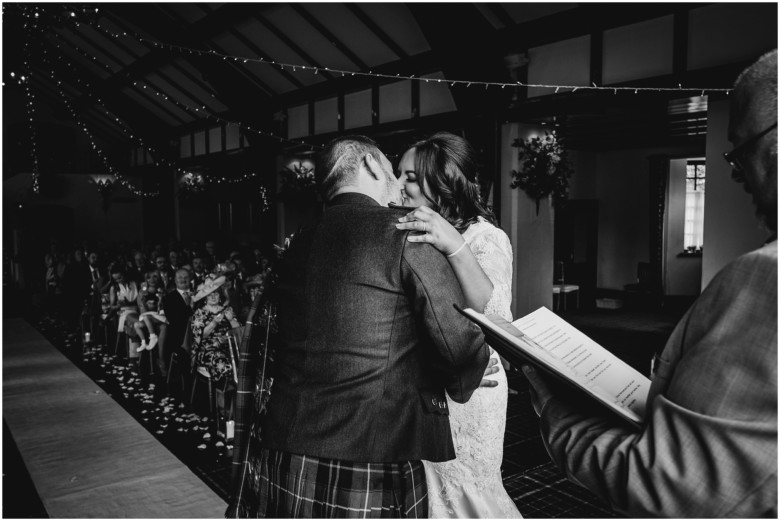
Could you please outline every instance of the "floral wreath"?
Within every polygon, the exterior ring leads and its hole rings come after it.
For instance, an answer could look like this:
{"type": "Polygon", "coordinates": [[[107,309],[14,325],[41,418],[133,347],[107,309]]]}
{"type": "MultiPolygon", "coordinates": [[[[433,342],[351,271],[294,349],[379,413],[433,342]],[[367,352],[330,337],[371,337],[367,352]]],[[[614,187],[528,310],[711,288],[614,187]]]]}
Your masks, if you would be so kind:
{"type": "Polygon", "coordinates": [[[529,197],[536,201],[536,208],[538,216],[540,200],[551,195],[553,206],[562,206],[568,198],[568,180],[573,172],[566,153],[561,144],[555,132],[546,132],[544,137],[537,136],[526,140],[515,139],[512,146],[518,149],[518,155],[521,165],[521,169],[511,171],[513,179],[510,188],[522,188],[529,197]]]}

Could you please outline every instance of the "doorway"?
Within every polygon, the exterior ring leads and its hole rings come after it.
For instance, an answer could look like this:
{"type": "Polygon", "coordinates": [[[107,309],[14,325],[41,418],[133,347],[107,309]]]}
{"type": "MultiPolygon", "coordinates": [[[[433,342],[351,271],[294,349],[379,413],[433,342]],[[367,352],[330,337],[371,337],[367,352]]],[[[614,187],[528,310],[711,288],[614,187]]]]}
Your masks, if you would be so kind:
{"type": "Polygon", "coordinates": [[[697,297],[701,290],[703,239],[703,225],[705,206],[706,171],[704,158],[688,158],[670,159],[669,166],[664,220],[663,249],[664,253],[662,267],[664,297],[697,297]]]}
{"type": "Polygon", "coordinates": [[[597,275],[598,233],[598,201],[594,199],[568,200],[565,205],[555,210],[554,237],[554,285],[566,284],[579,286],[578,295],[562,295],[555,298],[566,299],[566,309],[574,309],[577,302],[580,309],[589,309],[595,307],[597,275]]]}

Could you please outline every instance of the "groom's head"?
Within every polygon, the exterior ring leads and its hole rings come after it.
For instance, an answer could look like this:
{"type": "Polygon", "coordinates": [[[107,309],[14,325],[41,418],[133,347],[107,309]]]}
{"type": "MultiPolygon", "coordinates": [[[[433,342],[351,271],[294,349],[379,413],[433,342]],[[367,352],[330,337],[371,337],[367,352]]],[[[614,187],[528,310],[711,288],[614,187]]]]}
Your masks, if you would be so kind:
{"type": "Polygon", "coordinates": [[[330,142],[318,156],[315,169],[315,175],[322,194],[327,202],[340,193],[351,192],[364,193],[386,207],[390,202],[399,204],[401,196],[400,185],[394,175],[392,165],[373,140],[364,136],[355,135],[338,138],[330,142]]]}

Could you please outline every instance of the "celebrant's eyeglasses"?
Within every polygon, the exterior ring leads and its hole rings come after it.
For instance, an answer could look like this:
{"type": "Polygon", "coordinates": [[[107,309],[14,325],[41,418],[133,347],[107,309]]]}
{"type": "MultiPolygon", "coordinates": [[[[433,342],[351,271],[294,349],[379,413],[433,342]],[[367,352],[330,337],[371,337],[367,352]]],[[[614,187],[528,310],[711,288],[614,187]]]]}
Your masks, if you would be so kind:
{"type": "Polygon", "coordinates": [[[747,140],[729,152],[723,154],[724,158],[735,171],[741,172],[744,168],[744,167],[740,158],[740,154],[745,151],[747,147],[756,142],[761,138],[777,127],[778,123],[777,122],[756,135],[747,140]]]}

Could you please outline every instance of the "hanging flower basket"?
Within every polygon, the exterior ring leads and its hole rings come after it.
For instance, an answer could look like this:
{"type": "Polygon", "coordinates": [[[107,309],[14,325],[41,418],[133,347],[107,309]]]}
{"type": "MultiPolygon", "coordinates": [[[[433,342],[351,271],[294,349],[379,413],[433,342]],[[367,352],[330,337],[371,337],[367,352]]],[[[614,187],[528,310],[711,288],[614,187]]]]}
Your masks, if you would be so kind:
{"type": "Polygon", "coordinates": [[[287,200],[316,198],[316,186],[314,172],[314,168],[305,167],[301,161],[283,168],[281,172],[281,194],[282,198],[287,200]]]}
{"type": "Polygon", "coordinates": [[[205,188],[205,180],[202,174],[189,172],[181,178],[179,192],[180,197],[184,198],[188,198],[193,195],[203,192],[205,188]]]}
{"type": "Polygon", "coordinates": [[[535,199],[537,216],[539,211],[539,202],[548,196],[552,196],[552,204],[556,207],[561,206],[568,198],[568,180],[573,172],[566,153],[561,144],[555,132],[546,132],[544,137],[535,137],[524,140],[516,139],[512,146],[518,148],[518,156],[521,168],[517,171],[513,170],[511,188],[522,188],[530,198],[535,199]]]}

